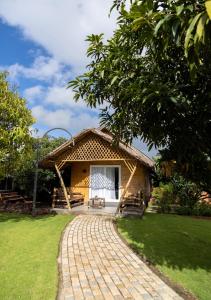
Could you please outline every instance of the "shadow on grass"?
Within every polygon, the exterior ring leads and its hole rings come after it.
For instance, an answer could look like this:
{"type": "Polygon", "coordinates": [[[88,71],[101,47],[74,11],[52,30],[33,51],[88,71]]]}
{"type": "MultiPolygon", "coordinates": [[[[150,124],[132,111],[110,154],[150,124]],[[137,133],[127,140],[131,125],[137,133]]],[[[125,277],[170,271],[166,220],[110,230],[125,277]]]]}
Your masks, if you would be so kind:
{"type": "Polygon", "coordinates": [[[49,218],[53,218],[57,215],[56,214],[52,214],[40,215],[33,217],[32,215],[28,214],[16,213],[0,212],[0,222],[12,222],[29,221],[34,221],[41,220],[45,221],[51,219],[49,218]]]}
{"type": "Polygon", "coordinates": [[[211,270],[211,221],[202,220],[186,217],[170,215],[152,214],[146,214],[142,220],[139,218],[128,218],[118,219],[117,223],[119,230],[129,243],[134,250],[146,258],[155,265],[160,266],[165,266],[180,270],[187,269],[195,270],[200,268],[210,272],[211,270]]]}

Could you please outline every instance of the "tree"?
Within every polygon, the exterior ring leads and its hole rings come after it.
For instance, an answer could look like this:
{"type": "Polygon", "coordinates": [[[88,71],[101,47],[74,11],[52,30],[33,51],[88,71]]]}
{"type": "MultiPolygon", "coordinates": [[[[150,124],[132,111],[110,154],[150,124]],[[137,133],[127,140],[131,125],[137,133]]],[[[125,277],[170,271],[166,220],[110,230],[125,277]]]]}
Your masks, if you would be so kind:
{"type": "Polygon", "coordinates": [[[34,122],[31,112],[26,106],[26,101],[18,95],[17,91],[11,88],[7,80],[7,73],[0,73],[0,177],[6,177],[12,174],[19,164],[22,156],[27,154],[31,146],[31,142],[30,127],[34,122]]]}
{"type": "Polygon", "coordinates": [[[145,37],[155,51],[154,54],[158,54],[165,57],[167,53],[165,51],[172,42],[177,46],[183,46],[184,53],[187,59],[191,74],[194,78],[196,68],[208,58],[210,48],[211,10],[211,0],[187,0],[183,1],[179,0],[171,1],[172,0],[162,1],[151,0],[133,1],[129,15],[125,9],[125,0],[115,0],[112,9],[117,8],[121,13],[120,18],[127,16],[127,18],[133,21],[132,25],[134,30],[140,30],[145,31],[145,37]],[[158,52],[157,45],[157,40],[154,45],[154,38],[159,37],[160,41],[160,53],[158,52]]]}
{"type": "MultiPolygon", "coordinates": [[[[32,197],[33,193],[35,163],[37,152],[37,147],[39,152],[39,159],[41,159],[66,141],[66,139],[62,137],[54,138],[48,136],[44,138],[32,138],[32,146],[31,150],[28,154],[27,161],[23,156],[22,162],[19,167],[14,174],[14,178],[15,188],[27,196],[32,197]]],[[[55,172],[48,170],[40,169],[38,175],[38,187],[37,191],[38,195],[38,200],[43,201],[48,201],[50,197],[51,189],[55,185],[56,177],[55,172]]]]}
{"type": "Polygon", "coordinates": [[[139,137],[148,143],[149,149],[153,146],[160,148],[163,159],[176,161],[177,172],[196,182],[206,188],[211,188],[211,171],[210,167],[211,149],[211,42],[210,1],[182,1],[178,0],[172,1],[168,0],[162,1],[151,0],[133,1],[129,10],[125,9],[124,1],[116,0],[113,5],[119,10],[118,27],[110,41],[103,42],[103,35],[92,35],[87,38],[89,44],[87,55],[90,59],[87,72],[73,80],[68,85],[74,89],[76,102],[80,97],[91,107],[104,104],[104,108],[101,113],[101,123],[110,128],[116,139],[120,138],[130,143],[134,137],[139,137]]]}

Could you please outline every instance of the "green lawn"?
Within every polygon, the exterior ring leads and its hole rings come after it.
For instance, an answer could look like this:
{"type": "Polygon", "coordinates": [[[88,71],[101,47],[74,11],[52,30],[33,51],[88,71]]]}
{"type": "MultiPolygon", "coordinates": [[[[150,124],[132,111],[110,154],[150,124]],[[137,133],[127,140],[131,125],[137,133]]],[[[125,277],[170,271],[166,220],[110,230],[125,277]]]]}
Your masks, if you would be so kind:
{"type": "Polygon", "coordinates": [[[0,213],[0,300],[15,300],[19,299],[34,300],[54,300],[56,295],[58,282],[57,259],[60,236],[65,226],[73,217],[68,215],[64,216],[60,215],[52,216],[33,217],[23,215],[0,213]]]}
{"type": "Polygon", "coordinates": [[[180,284],[200,299],[207,300],[211,300],[211,221],[173,215],[151,214],[147,213],[142,220],[138,218],[128,218],[118,219],[117,223],[119,231],[132,247],[136,249],[141,254],[145,256],[162,272],[169,277],[172,281],[180,284]]]}

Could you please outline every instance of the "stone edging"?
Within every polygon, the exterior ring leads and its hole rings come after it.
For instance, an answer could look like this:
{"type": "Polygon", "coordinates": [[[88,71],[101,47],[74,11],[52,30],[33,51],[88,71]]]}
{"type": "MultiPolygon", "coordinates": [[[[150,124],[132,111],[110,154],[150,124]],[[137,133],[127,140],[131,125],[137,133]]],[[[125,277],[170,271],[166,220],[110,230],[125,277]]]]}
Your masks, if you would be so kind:
{"type": "Polygon", "coordinates": [[[126,239],[122,236],[118,230],[117,223],[117,218],[112,218],[112,220],[115,230],[117,234],[125,245],[126,245],[132,250],[135,255],[139,257],[139,259],[143,261],[151,270],[154,273],[164,282],[177,293],[185,300],[195,300],[199,299],[195,297],[192,293],[188,291],[180,285],[175,283],[169,279],[169,278],[156,268],[154,264],[148,259],[147,260],[146,256],[140,254],[136,249],[132,247],[130,243],[128,243],[126,239]]]}

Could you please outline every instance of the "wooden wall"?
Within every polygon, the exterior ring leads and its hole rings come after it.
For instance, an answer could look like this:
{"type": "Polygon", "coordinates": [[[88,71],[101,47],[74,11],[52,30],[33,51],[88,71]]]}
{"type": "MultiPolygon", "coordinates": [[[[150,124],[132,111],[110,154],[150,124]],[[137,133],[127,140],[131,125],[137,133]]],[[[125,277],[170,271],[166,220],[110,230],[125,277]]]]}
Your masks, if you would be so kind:
{"type": "MultiPolygon", "coordinates": [[[[71,188],[72,192],[79,192],[83,194],[86,202],[89,198],[90,170],[90,165],[120,165],[121,169],[120,174],[121,174],[120,183],[120,195],[126,185],[131,173],[123,161],[108,161],[104,162],[100,161],[94,161],[90,162],[77,162],[71,163],[71,188]]],[[[142,164],[138,164],[137,168],[130,185],[128,189],[128,193],[137,193],[141,189],[146,192],[150,193],[149,179],[148,170],[142,164]]]]}

